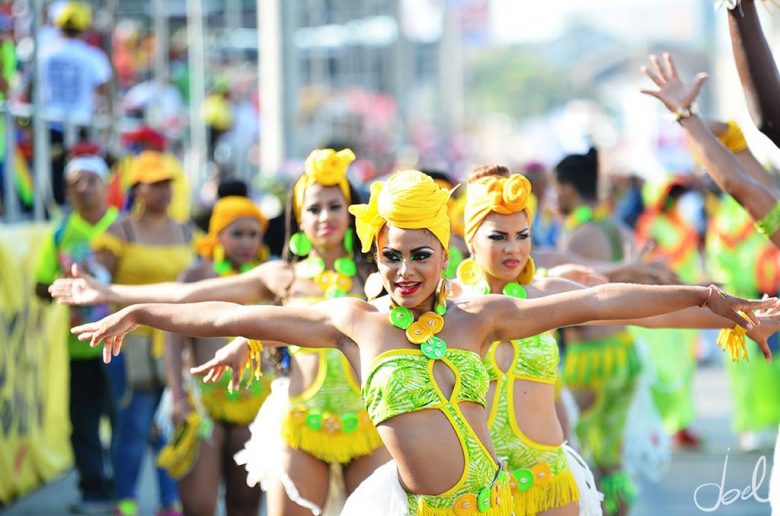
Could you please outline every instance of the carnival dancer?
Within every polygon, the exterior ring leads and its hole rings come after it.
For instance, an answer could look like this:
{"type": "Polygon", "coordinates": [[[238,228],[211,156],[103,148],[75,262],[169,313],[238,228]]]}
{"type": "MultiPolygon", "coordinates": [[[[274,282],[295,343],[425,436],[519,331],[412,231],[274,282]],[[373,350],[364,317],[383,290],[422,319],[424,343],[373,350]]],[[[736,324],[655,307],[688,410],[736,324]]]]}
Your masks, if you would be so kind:
{"type": "MultiPolygon", "coordinates": [[[[610,513],[625,513],[635,498],[636,490],[633,481],[623,467],[622,455],[623,437],[641,366],[633,338],[623,326],[592,328],[567,328],[563,374],[564,382],[572,391],[581,411],[576,430],[581,448],[587,459],[592,460],[596,466],[601,490],[605,496],[605,506],[610,513]]],[[[586,155],[567,155],[555,168],[559,208],[566,219],[564,236],[561,240],[563,250],[596,260],[619,262],[632,253],[633,241],[632,235],[598,205],[598,152],[592,148],[586,155]]]]}
{"type": "MultiPolygon", "coordinates": [[[[342,465],[345,488],[349,493],[378,466],[389,460],[362,404],[359,383],[342,350],[291,348],[291,367],[289,385],[283,382],[275,386],[252,428],[257,437],[250,440],[242,457],[248,468],[248,481],[262,483],[267,495],[269,514],[318,514],[323,511],[330,490],[331,464],[339,471],[342,465]]],[[[81,304],[103,299],[131,303],[152,301],[187,302],[218,300],[246,303],[262,301],[301,306],[334,297],[361,296],[363,281],[372,269],[355,246],[355,236],[347,207],[358,198],[347,178],[347,168],[355,157],[351,150],[318,149],[306,159],[305,172],[294,184],[287,207],[286,218],[288,243],[283,260],[268,262],[242,274],[192,283],[173,283],[142,287],[102,284],[89,277],[55,282],[51,293],[65,302],[81,304]]],[[[295,337],[288,342],[307,345],[306,339],[295,337]]],[[[331,502],[331,511],[338,508],[331,502]]]]}
{"type": "MultiPolygon", "coordinates": [[[[343,298],[308,307],[246,306],[220,302],[187,304],[136,304],[100,321],[73,328],[73,332],[92,345],[104,344],[104,361],[119,352],[124,335],[140,324],[151,324],[167,331],[203,337],[231,335],[285,342],[301,340],[314,347],[343,349],[352,360],[359,357],[363,381],[362,392],[368,412],[395,461],[374,474],[403,486],[402,497],[408,514],[450,514],[474,508],[490,516],[512,514],[511,487],[505,467],[497,463],[489,437],[486,411],[489,377],[482,360],[492,342],[533,336],[558,327],[598,320],[649,317],[698,305],[750,329],[755,325],[737,312],[755,318],[751,310],[774,306],[778,300],[747,301],[725,294],[716,287],[673,287],[612,284],[533,300],[487,295],[456,304],[447,300],[444,280],[450,231],[446,208],[450,193],[436,186],[429,177],[415,170],[396,173],[385,183],[373,183],[369,204],[352,206],[363,251],[376,250],[379,271],[388,294],[372,302],[343,298]]],[[[213,379],[228,366],[238,371],[245,364],[249,351],[245,345],[229,345],[193,373],[206,373],[205,382],[213,379]]],[[[370,496],[367,507],[372,511],[388,493],[398,491],[380,481],[379,497],[370,496]]]]}
{"type": "MultiPolygon", "coordinates": [[[[116,282],[138,285],[173,280],[187,268],[193,259],[191,228],[172,219],[168,212],[172,196],[171,182],[174,177],[174,170],[161,154],[149,150],[134,160],[129,173],[133,199],[132,212],[116,222],[107,231],[93,239],[92,246],[96,253],[96,260],[107,268],[116,282]]],[[[137,489],[144,452],[150,442],[157,453],[165,443],[154,427],[153,418],[159,404],[165,384],[163,361],[165,341],[162,333],[145,326],[128,337],[133,343],[109,370],[109,386],[118,405],[118,420],[112,447],[118,512],[124,516],[138,514],[137,489]]],[[[179,497],[175,482],[163,469],[157,469],[160,504],[160,514],[169,515],[179,514],[179,497]]],[[[106,300],[115,305],[125,304],[120,300],[106,300]]]]}
{"type": "MultiPolygon", "coordinates": [[[[253,421],[270,390],[271,374],[264,375],[261,382],[248,377],[241,379],[248,383],[245,389],[227,391],[231,376],[226,374],[221,382],[206,384],[184,375],[183,355],[185,351],[195,365],[203,364],[225,343],[224,339],[203,339],[196,343],[184,335],[168,334],[165,359],[167,383],[172,395],[171,418],[176,427],[176,439],[161,451],[157,460],[178,482],[184,512],[189,515],[213,515],[216,510],[220,486],[224,480],[225,507],[228,515],[256,515],[260,509],[261,493],[259,486],[247,486],[245,470],[231,460],[250,437],[249,424],[253,421]]],[[[262,235],[267,225],[267,219],[249,198],[237,196],[229,196],[218,200],[212,211],[208,234],[197,242],[196,247],[201,259],[184,272],[180,280],[188,283],[217,277],[232,276],[253,269],[261,262],[262,235]]]]}
{"type": "MultiPolygon", "coordinates": [[[[515,515],[550,514],[601,514],[600,501],[592,476],[576,453],[563,443],[564,437],[555,409],[558,374],[558,343],[550,332],[528,338],[492,343],[485,361],[495,386],[489,397],[488,424],[497,455],[508,457],[508,465],[518,489],[514,493],[515,515]]],[[[530,299],[585,288],[579,284],[557,278],[534,279],[534,262],[531,256],[529,200],[532,186],[521,174],[511,175],[505,166],[493,165],[476,169],[469,178],[466,201],[466,237],[472,257],[460,265],[458,278],[464,289],[462,296],[497,294],[530,299]]],[[[648,327],[674,326],[731,328],[731,322],[696,308],[629,322],[648,327]]],[[[778,326],[765,323],[755,337],[763,342],[778,326]]]]}

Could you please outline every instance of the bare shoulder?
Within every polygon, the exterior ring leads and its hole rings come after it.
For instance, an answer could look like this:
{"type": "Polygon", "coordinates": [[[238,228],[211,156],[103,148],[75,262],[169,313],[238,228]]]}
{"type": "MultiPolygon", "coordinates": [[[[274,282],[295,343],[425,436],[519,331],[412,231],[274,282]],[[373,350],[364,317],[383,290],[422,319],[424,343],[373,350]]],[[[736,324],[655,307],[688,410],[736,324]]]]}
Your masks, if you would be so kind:
{"type": "Polygon", "coordinates": [[[292,265],[282,260],[272,260],[264,263],[245,273],[247,277],[257,280],[268,292],[272,297],[283,298],[294,279],[294,277],[292,265]]]}
{"type": "Polygon", "coordinates": [[[208,261],[200,261],[202,262],[195,263],[182,273],[180,277],[180,281],[187,283],[197,282],[202,280],[216,278],[217,274],[213,271],[212,263],[208,261]]]}
{"type": "Polygon", "coordinates": [[[611,249],[609,240],[602,230],[596,224],[586,223],[577,228],[567,241],[567,251],[579,254],[585,257],[592,259],[606,261],[611,261],[611,249]]]}

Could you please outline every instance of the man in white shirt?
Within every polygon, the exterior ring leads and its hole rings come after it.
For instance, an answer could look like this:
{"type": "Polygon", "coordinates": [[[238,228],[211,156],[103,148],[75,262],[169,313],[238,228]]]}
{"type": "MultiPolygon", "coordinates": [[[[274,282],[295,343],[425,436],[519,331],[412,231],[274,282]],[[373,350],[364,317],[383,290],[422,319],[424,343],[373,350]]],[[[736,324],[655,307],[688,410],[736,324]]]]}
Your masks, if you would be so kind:
{"type": "Polygon", "coordinates": [[[45,115],[51,120],[49,124],[51,139],[52,173],[52,185],[55,201],[61,205],[65,203],[63,173],[67,151],[64,147],[64,129],[66,121],[81,126],[90,125],[96,109],[96,96],[107,84],[112,74],[111,63],[104,52],[85,43],[81,38],[84,31],[91,25],[91,14],[88,6],[80,2],[68,2],[58,9],[54,23],[61,31],[61,37],[48,41],[41,51],[39,67],[45,115]]]}

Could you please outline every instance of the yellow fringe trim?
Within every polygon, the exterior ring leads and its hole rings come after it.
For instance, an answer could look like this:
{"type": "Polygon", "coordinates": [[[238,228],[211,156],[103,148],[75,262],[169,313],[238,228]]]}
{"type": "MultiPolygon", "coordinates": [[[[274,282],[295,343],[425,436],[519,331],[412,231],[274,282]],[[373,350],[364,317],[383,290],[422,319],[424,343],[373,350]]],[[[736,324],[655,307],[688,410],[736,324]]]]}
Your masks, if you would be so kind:
{"type": "Polygon", "coordinates": [[[566,470],[554,476],[552,480],[545,486],[533,486],[527,492],[515,491],[514,496],[514,512],[516,516],[533,516],[540,512],[562,507],[579,501],[580,495],[574,476],[570,469],[566,470]]]}
{"type": "Polygon", "coordinates": [[[336,433],[329,433],[322,431],[315,431],[296,421],[288,413],[283,422],[282,435],[285,443],[293,448],[302,450],[327,463],[334,463],[345,464],[358,457],[370,454],[383,444],[376,429],[373,425],[365,427],[362,426],[353,432],[345,434],[340,432],[336,433]]]}
{"type": "Polygon", "coordinates": [[[427,504],[422,496],[418,496],[418,504],[416,516],[452,516],[456,514],[472,514],[476,516],[515,516],[512,499],[512,493],[507,482],[501,489],[500,504],[494,504],[485,512],[479,512],[475,506],[472,511],[455,512],[455,507],[447,508],[432,508],[427,504]]]}
{"type": "Polygon", "coordinates": [[[721,330],[717,340],[717,344],[722,350],[727,351],[732,361],[737,362],[743,357],[747,363],[749,360],[746,345],[746,331],[742,326],[736,325],[734,328],[721,330]]]}
{"type": "Polygon", "coordinates": [[[242,367],[241,376],[244,376],[245,371],[250,371],[249,380],[250,384],[254,381],[259,381],[262,375],[262,365],[261,361],[262,357],[263,345],[261,341],[252,339],[247,339],[247,344],[250,350],[249,357],[242,367]]]}

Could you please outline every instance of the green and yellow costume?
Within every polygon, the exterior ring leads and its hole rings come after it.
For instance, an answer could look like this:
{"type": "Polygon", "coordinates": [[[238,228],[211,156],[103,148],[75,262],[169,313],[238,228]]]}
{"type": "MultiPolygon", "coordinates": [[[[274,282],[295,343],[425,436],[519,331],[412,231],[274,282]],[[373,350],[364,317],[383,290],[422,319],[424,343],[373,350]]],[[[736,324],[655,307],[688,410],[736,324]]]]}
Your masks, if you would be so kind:
{"type": "Polygon", "coordinates": [[[528,515],[578,502],[579,492],[562,445],[547,445],[536,442],[523,433],[518,424],[515,409],[514,393],[515,381],[522,380],[555,385],[558,379],[559,355],[557,341],[550,332],[532,337],[510,341],[513,351],[512,367],[506,371],[502,371],[496,360],[497,342],[492,345],[486,358],[486,362],[491,380],[496,382],[495,396],[489,410],[488,425],[496,452],[499,457],[507,457],[509,470],[516,481],[523,478],[532,479],[514,492],[514,509],[516,516],[528,515]]]}
{"type": "MultiPolygon", "coordinates": [[[[364,407],[358,382],[346,357],[340,350],[290,346],[290,352],[293,356],[305,354],[316,355],[318,359],[318,369],[314,382],[297,395],[290,397],[288,411],[282,423],[282,436],[285,443],[292,448],[300,449],[325,462],[345,464],[358,457],[370,454],[383,444],[364,407]]],[[[312,304],[322,299],[311,297],[292,300],[288,305],[299,305],[312,304]]]]}
{"type": "Polygon", "coordinates": [[[474,402],[486,407],[489,382],[488,374],[478,354],[467,350],[449,348],[441,360],[456,376],[452,393],[448,399],[436,383],[433,372],[436,359],[427,358],[420,349],[396,349],[380,354],[371,365],[362,392],[371,421],[377,425],[398,415],[425,410],[440,410],[452,426],[460,443],[464,458],[464,469],[460,480],[451,488],[438,496],[407,493],[409,515],[434,516],[480,514],[491,516],[508,516],[512,513],[511,482],[504,468],[495,461],[473,430],[459,407],[460,402],[474,402]]]}
{"type": "MultiPolygon", "coordinates": [[[[628,415],[641,371],[641,362],[632,336],[625,331],[598,339],[576,342],[567,342],[563,372],[564,383],[573,390],[589,391],[595,395],[593,403],[581,413],[575,429],[584,455],[591,458],[600,469],[621,466],[622,448],[628,415]]],[[[573,232],[580,224],[593,223],[603,231],[609,242],[613,262],[619,262],[624,258],[623,241],[618,225],[599,210],[594,211],[584,204],[574,211],[567,221],[567,230],[573,232]]],[[[600,489],[604,494],[607,513],[616,513],[621,500],[630,504],[636,497],[636,488],[627,473],[620,471],[601,477],[600,489]]]]}

